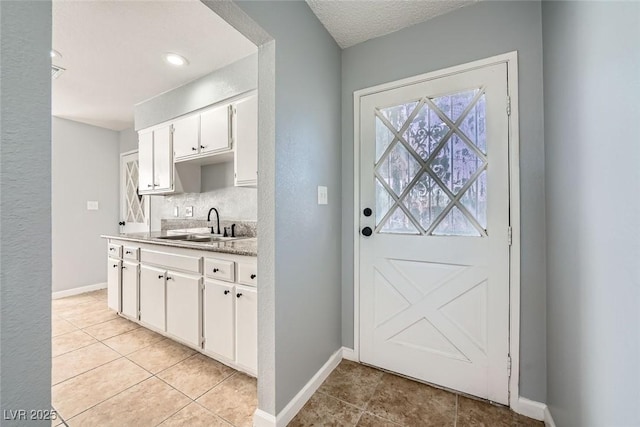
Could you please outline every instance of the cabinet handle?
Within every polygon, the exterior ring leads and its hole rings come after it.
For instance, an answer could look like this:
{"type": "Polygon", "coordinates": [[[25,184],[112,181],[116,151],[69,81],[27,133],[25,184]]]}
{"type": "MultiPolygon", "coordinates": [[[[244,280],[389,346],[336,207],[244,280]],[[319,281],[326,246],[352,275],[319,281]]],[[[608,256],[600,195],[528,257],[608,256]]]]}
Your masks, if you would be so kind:
{"type": "Polygon", "coordinates": [[[156,183],[152,185],[155,187],[159,187],[161,185],[156,183]]]}
{"type": "Polygon", "coordinates": [[[255,279],[257,277],[256,274],[251,274],[250,277],[251,279],[255,279]]]}
{"type": "Polygon", "coordinates": [[[169,280],[174,280],[174,278],[169,276],[167,276],[166,279],[169,280]]]}
{"type": "Polygon", "coordinates": [[[164,275],[160,275],[159,274],[158,279],[163,279],[164,277],[164,275]]]}
{"type": "Polygon", "coordinates": [[[206,149],[207,147],[208,146],[200,145],[201,150],[202,149],[206,149]]]}
{"type": "Polygon", "coordinates": [[[132,254],[132,252],[130,251],[126,251],[125,254],[132,254]]]}
{"type": "Polygon", "coordinates": [[[242,295],[242,293],[237,293],[236,296],[238,298],[240,298],[242,295]]]}
{"type": "Polygon", "coordinates": [[[115,251],[115,248],[111,247],[110,249],[109,247],[109,251],[115,251]]]}
{"type": "Polygon", "coordinates": [[[148,184],[147,186],[148,188],[152,188],[153,186],[153,184],[148,184]]]}
{"type": "Polygon", "coordinates": [[[113,268],[117,268],[118,266],[118,264],[114,264],[113,267],[113,268]]]}
{"type": "Polygon", "coordinates": [[[215,273],[221,270],[217,269],[219,268],[214,268],[213,271],[213,273],[215,273]]]}
{"type": "Polygon", "coordinates": [[[230,291],[228,290],[224,290],[224,295],[226,295],[230,293],[230,291]]]}
{"type": "Polygon", "coordinates": [[[195,147],[191,147],[192,151],[197,151],[197,148],[195,147]]]}
{"type": "Polygon", "coordinates": [[[127,267],[123,265],[121,268],[124,269],[128,268],[127,267]]]}

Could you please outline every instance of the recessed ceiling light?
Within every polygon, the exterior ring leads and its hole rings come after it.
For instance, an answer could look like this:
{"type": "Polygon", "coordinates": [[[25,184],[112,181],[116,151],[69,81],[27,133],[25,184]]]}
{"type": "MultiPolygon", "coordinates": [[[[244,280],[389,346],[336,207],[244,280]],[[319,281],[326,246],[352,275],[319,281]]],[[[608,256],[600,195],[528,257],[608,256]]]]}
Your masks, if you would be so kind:
{"type": "Polygon", "coordinates": [[[173,65],[178,66],[183,66],[188,64],[188,63],[187,59],[177,54],[173,53],[166,53],[165,56],[166,61],[173,65]]]}
{"type": "Polygon", "coordinates": [[[62,56],[59,52],[54,49],[51,49],[50,54],[51,58],[62,58],[62,56]]]}

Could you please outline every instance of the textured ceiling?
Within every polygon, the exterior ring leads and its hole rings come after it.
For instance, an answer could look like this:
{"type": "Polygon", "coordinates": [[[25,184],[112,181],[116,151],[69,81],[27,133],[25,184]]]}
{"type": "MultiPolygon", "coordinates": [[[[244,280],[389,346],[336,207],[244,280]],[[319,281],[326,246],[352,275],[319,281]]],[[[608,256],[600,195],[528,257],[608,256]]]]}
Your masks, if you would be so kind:
{"type": "Polygon", "coordinates": [[[370,39],[378,37],[427,20],[446,13],[466,5],[472,4],[475,0],[361,0],[357,1],[319,0],[306,0],[310,7],[341,48],[346,48],[370,39]]]}
{"type": "Polygon", "coordinates": [[[62,54],[62,58],[53,58],[52,63],[66,69],[61,76],[53,81],[52,98],[52,115],[115,130],[121,130],[133,126],[133,108],[135,104],[189,82],[257,51],[255,46],[198,0],[166,1],[120,1],[116,0],[86,1],[54,0],[53,5],[53,48],[62,54]],[[174,52],[185,56],[189,61],[188,67],[176,68],[166,63],[163,56],[164,52],[174,52]]]}

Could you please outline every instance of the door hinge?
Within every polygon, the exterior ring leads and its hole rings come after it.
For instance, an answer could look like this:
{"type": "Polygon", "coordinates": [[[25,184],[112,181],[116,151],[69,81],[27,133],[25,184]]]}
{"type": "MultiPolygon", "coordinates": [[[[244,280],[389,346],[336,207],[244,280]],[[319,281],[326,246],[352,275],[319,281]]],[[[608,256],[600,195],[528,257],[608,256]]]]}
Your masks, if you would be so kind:
{"type": "Polygon", "coordinates": [[[512,228],[510,225],[508,228],[508,245],[511,246],[512,244],[512,228]]]}
{"type": "Polygon", "coordinates": [[[204,347],[206,340],[204,336],[203,335],[200,339],[200,347],[204,348],[204,347]]]}
{"type": "Polygon", "coordinates": [[[511,114],[511,100],[510,96],[507,96],[507,100],[506,111],[508,116],[512,115],[511,114]]]}
{"type": "Polygon", "coordinates": [[[507,361],[507,368],[508,376],[511,377],[512,367],[512,361],[511,356],[508,356],[507,361]]]}

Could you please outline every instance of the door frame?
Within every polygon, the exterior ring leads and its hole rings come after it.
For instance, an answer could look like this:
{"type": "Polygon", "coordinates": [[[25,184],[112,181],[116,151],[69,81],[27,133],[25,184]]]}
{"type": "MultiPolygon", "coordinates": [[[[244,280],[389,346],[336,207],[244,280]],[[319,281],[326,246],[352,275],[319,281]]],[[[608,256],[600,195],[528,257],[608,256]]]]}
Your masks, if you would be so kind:
{"type": "Polygon", "coordinates": [[[510,99],[505,101],[505,109],[509,100],[510,113],[508,117],[509,177],[509,203],[510,209],[509,218],[512,231],[512,240],[509,252],[509,305],[509,350],[511,358],[511,369],[509,381],[509,407],[514,408],[518,407],[519,395],[520,302],[520,268],[521,264],[520,245],[520,194],[518,80],[518,55],[516,51],[506,53],[387,83],[355,91],[353,95],[354,107],[354,186],[353,194],[354,208],[353,214],[354,272],[353,278],[354,290],[354,359],[360,362],[360,246],[360,150],[361,146],[360,135],[360,103],[362,97],[373,94],[466,71],[498,64],[507,64],[507,86],[510,99]]]}

